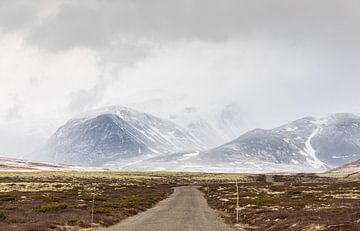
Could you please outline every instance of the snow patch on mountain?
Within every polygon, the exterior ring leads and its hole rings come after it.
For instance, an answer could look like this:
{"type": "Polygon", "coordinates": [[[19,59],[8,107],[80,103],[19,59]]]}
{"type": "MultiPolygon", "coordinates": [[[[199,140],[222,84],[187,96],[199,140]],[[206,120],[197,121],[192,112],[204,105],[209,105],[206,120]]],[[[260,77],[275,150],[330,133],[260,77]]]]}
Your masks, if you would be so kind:
{"type": "Polygon", "coordinates": [[[132,170],[202,171],[223,172],[318,172],[356,160],[360,154],[360,117],[350,114],[338,114],[323,118],[306,117],[273,129],[256,129],[248,132],[235,139],[229,140],[243,129],[240,110],[234,106],[229,106],[214,116],[206,117],[195,108],[191,107],[185,109],[182,115],[178,114],[171,117],[171,121],[124,107],[112,106],[85,113],[69,121],[56,132],[42,149],[34,152],[42,161],[88,166],[100,166],[113,169],[132,170]],[[178,125],[175,121],[182,121],[184,126],[178,125]],[[218,146],[212,148],[217,142],[223,142],[218,146]]]}
{"type": "Polygon", "coordinates": [[[241,162],[250,161],[256,163],[268,162],[283,165],[283,164],[309,168],[322,170],[331,168],[333,166],[338,166],[344,163],[354,161],[358,152],[360,154],[360,130],[358,125],[360,124],[360,117],[352,114],[335,114],[325,118],[321,118],[307,117],[276,128],[267,130],[259,129],[253,130],[226,144],[202,154],[203,160],[228,163],[236,161],[241,162]],[[356,154],[354,156],[348,156],[349,150],[356,154]],[[340,156],[345,157],[342,159],[335,159],[334,156],[340,156]],[[342,153],[347,155],[340,155],[342,153]]]}
{"type": "Polygon", "coordinates": [[[182,157],[179,158],[180,161],[188,160],[199,155],[200,152],[195,152],[193,153],[183,154],[182,157]]]}
{"type": "Polygon", "coordinates": [[[131,162],[141,160],[163,154],[188,151],[200,151],[205,149],[204,145],[200,143],[190,134],[184,129],[170,121],[159,118],[152,115],[124,107],[112,106],[83,114],[71,120],[63,126],[56,132],[42,149],[34,152],[35,158],[39,160],[52,161],[60,163],[72,164],[90,166],[101,166],[105,164],[117,162],[121,166],[127,165],[131,162]]]}
{"type": "Polygon", "coordinates": [[[319,158],[317,158],[315,149],[312,147],[311,142],[313,138],[314,137],[318,134],[321,128],[319,127],[317,127],[309,137],[305,143],[305,147],[304,151],[306,152],[299,152],[308,158],[306,158],[306,159],[309,164],[315,168],[319,168],[327,166],[326,165],[326,164],[322,162],[319,158]]]}

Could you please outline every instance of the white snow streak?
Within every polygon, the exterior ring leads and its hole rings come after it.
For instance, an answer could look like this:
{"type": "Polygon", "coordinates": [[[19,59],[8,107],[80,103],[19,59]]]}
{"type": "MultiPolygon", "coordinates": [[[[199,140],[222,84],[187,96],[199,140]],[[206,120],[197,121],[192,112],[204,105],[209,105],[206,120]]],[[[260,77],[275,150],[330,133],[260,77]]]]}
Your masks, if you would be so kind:
{"type": "Polygon", "coordinates": [[[181,158],[177,159],[181,161],[186,160],[191,159],[191,158],[199,155],[201,153],[199,152],[196,152],[192,153],[184,154],[181,158]]]}
{"type": "Polygon", "coordinates": [[[311,142],[312,139],[318,134],[321,129],[321,127],[319,127],[314,130],[305,143],[305,147],[304,151],[305,151],[304,155],[307,156],[307,162],[312,166],[315,168],[319,168],[327,166],[326,165],[326,164],[316,157],[316,150],[312,147],[311,142]]]}

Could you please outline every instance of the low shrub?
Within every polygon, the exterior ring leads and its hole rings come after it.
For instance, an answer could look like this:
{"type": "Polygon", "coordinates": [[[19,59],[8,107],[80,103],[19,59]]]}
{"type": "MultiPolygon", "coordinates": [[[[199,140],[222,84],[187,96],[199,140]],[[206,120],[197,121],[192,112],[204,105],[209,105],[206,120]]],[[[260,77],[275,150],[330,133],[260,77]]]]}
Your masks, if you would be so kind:
{"type": "Polygon", "coordinates": [[[0,210],[0,221],[7,219],[6,218],[6,216],[4,212],[0,210]]]}
{"type": "Polygon", "coordinates": [[[14,201],[15,199],[15,197],[9,194],[3,194],[5,195],[0,195],[0,201],[4,202],[7,201],[14,201]]]}
{"type": "MultiPolygon", "coordinates": [[[[106,201],[109,199],[106,196],[102,195],[95,195],[95,201],[106,201]]],[[[84,195],[80,198],[83,199],[85,201],[91,201],[93,200],[93,196],[90,194],[88,195],[84,195]]]]}
{"type": "Polygon", "coordinates": [[[74,226],[78,223],[78,219],[74,218],[70,219],[69,219],[67,223],[67,225],[74,226]]]}
{"type": "Polygon", "coordinates": [[[49,204],[38,207],[34,209],[35,211],[44,213],[49,212],[54,212],[66,209],[68,206],[67,204],[63,203],[56,203],[52,204],[49,204]]]}
{"type": "MultiPolygon", "coordinates": [[[[95,208],[94,210],[94,214],[109,214],[113,211],[109,208],[95,208]]],[[[90,212],[91,214],[91,211],[90,212]]]]}

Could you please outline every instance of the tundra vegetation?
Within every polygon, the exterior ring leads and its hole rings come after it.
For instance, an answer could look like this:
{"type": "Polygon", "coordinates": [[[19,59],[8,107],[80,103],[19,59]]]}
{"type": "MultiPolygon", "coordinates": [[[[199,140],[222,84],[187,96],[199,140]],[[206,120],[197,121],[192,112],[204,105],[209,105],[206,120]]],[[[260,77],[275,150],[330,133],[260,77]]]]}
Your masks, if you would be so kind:
{"type": "Polygon", "coordinates": [[[360,178],[339,178],[329,177],[326,175],[320,176],[309,174],[300,174],[296,175],[273,175],[271,182],[267,181],[268,176],[259,175],[255,181],[251,182],[239,182],[239,194],[233,183],[216,183],[203,186],[202,189],[210,206],[218,211],[227,223],[234,225],[240,230],[267,230],[271,231],[284,230],[290,230],[294,231],[301,230],[360,230],[360,178]],[[239,221],[237,224],[236,215],[236,206],[237,194],[239,197],[239,221]]]}
{"type": "Polygon", "coordinates": [[[98,227],[109,226],[154,206],[158,202],[168,197],[176,186],[195,184],[200,186],[210,206],[216,210],[225,221],[241,230],[360,230],[360,187],[359,178],[345,178],[311,174],[283,175],[222,174],[145,172],[114,172],[110,171],[88,172],[59,172],[0,172],[0,230],[87,230],[98,227]],[[236,180],[239,187],[239,224],[236,224],[236,207],[237,201],[236,180]]]}
{"type": "Polygon", "coordinates": [[[218,181],[224,178],[232,179],[236,176],[225,176],[221,174],[164,173],[117,172],[105,171],[94,172],[65,171],[58,171],[54,172],[0,172],[0,230],[79,230],[94,227],[113,225],[122,220],[154,206],[158,202],[168,197],[172,192],[174,186],[211,181],[218,181]]]}

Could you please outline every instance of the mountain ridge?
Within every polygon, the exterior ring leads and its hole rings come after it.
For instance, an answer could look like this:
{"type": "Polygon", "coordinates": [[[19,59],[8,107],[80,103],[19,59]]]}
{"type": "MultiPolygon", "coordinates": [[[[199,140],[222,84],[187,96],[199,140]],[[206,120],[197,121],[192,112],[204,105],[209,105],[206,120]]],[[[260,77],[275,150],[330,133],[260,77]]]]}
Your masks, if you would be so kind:
{"type": "Polygon", "coordinates": [[[233,140],[211,149],[189,130],[178,125],[174,122],[122,106],[111,106],[84,113],[70,120],[51,137],[43,149],[38,152],[39,157],[46,157],[39,160],[68,164],[91,166],[103,166],[116,169],[139,170],[224,171],[250,172],[253,168],[255,172],[264,171],[322,171],[351,162],[360,157],[360,117],[354,114],[346,113],[333,114],[324,118],[305,117],[271,129],[264,129],[258,128],[247,132],[233,140]]]}
{"type": "Polygon", "coordinates": [[[135,110],[124,107],[110,107],[86,114],[81,115],[70,120],[63,126],[59,128],[49,140],[43,149],[39,151],[38,158],[42,160],[59,162],[68,164],[93,165],[101,165],[107,162],[121,159],[125,160],[143,156],[143,157],[188,150],[201,150],[205,148],[184,130],[170,121],[164,120],[146,113],[142,113],[135,110]]]}
{"type": "Polygon", "coordinates": [[[204,171],[209,170],[213,171],[252,172],[291,171],[321,172],[329,169],[352,161],[360,156],[360,117],[354,114],[346,113],[334,114],[323,118],[305,117],[272,129],[256,129],[249,131],[237,138],[218,147],[193,155],[190,153],[183,153],[173,154],[166,157],[158,157],[136,164],[133,168],[142,169],[150,168],[166,170],[181,170],[194,169],[198,171],[204,171]],[[345,150],[344,146],[349,147],[357,148],[353,155],[340,154],[345,150]],[[329,150],[328,145],[334,147],[329,150]]]}

